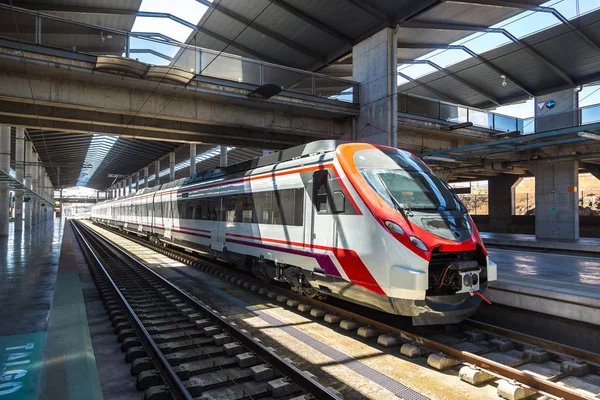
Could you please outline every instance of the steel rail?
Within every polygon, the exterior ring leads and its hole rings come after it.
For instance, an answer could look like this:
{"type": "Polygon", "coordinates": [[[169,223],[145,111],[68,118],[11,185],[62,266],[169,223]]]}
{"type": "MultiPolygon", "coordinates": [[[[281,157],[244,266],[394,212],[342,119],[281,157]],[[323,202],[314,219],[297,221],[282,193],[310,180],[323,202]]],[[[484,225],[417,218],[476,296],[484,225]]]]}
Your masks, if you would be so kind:
{"type": "MultiPolygon", "coordinates": [[[[270,285],[266,282],[239,272],[228,269],[228,273],[238,276],[247,280],[251,280],[258,284],[271,286],[273,290],[290,297],[311,305],[351,319],[363,325],[369,326],[382,333],[390,333],[408,342],[417,344],[424,348],[433,352],[445,354],[463,363],[474,365],[494,374],[499,377],[516,381],[538,391],[568,400],[595,399],[595,397],[591,397],[554,382],[498,362],[494,361],[473,353],[456,349],[452,347],[404,330],[390,326],[384,323],[326,303],[296,293],[279,287],[270,285]]],[[[126,238],[163,253],[179,253],[179,258],[184,258],[197,260],[200,258],[179,251],[154,245],[142,239],[130,237],[120,232],[118,234],[126,238]]],[[[587,360],[597,359],[598,355],[577,349],[580,355],[586,355],[582,358],[587,360]]],[[[537,345],[554,348],[553,343],[535,337],[537,345]]],[[[200,259],[202,262],[223,268],[214,262],[200,259]]],[[[568,354],[567,346],[561,346],[564,353],[568,354]]],[[[519,334],[522,341],[527,335],[519,334]]],[[[131,258],[135,259],[133,255],[128,254],[131,258]]],[[[513,336],[517,335],[516,331],[513,336]]]]}
{"type": "Polygon", "coordinates": [[[315,399],[330,400],[340,400],[333,393],[276,354],[268,349],[263,345],[244,333],[238,328],[206,306],[163,277],[134,256],[128,251],[119,247],[109,239],[104,237],[100,234],[86,227],[87,231],[99,238],[106,244],[124,255],[138,265],[145,269],[164,284],[171,290],[200,309],[204,315],[226,332],[237,341],[241,343],[260,358],[269,364],[283,375],[289,378],[295,384],[306,392],[311,394],[315,399]]]}
{"type": "Polygon", "coordinates": [[[72,227],[78,236],[80,243],[84,245],[92,256],[94,261],[101,270],[122,304],[125,311],[129,316],[129,320],[132,322],[132,326],[137,332],[140,339],[144,344],[149,353],[159,368],[161,376],[166,385],[168,385],[175,399],[193,400],[193,396],[189,392],[162,353],[150,334],[143,325],[140,320],[111,277],[93,247],[86,238],[78,226],[79,222],[77,223],[72,222],[72,227]]]}
{"type": "Polygon", "coordinates": [[[508,338],[512,340],[525,343],[543,348],[549,350],[554,353],[560,354],[566,356],[580,359],[600,367],[600,354],[594,353],[559,343],[539,338],[507,329],[470,319],[463,322],[464,324],[477,329],[508,338]]]}

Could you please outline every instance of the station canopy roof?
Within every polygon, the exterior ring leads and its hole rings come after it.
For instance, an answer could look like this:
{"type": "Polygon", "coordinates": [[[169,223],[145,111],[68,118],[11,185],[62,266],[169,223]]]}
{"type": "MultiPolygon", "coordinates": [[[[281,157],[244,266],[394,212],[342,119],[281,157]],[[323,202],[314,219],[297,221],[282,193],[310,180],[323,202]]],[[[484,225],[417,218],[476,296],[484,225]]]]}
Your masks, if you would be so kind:
{"type": "MultiPolygon", "coordinates": [[[[557,0],[545,2],[537,0],[215,0],[12,0],[13,6],[47,13],[77,21],[189,44],[335,76],[352,79],[352,47],[385,27],[398,27],[399,91],[406,92],[482,108],[524,100],[530,97],[598,81],[600,76],[600,3],[589,0],[557,0]]],[[[111,167],[95,167],[95,174],[117,171],[124,174],[135,172],[142,165],[173,149],[174,144],[121,139],[109,141],[87,136],[63,134],[65,140],[72,139],[73,158],[97,160],[98,147],[132,148],[130,142],[135,142],[141,157],[137,163],[129,163],[127,158],[105,157],[112,162],[111,167]]],[[[155,64],[168,63],[173,54],[160,54],[160,49],[150,48],[141,40],[130,45],[139,60],[155,64]]],[[[86,52],[123,54],[124,45],[119,38],[103,38],[100,48],[96,37],[90,39],[86,52]]],[[[92,176],[82,178],[78,180],[92,187],[104,188],[109,179],[92,176]]],[[[65,31],[58,22],[54,30],[56,36],[86,33],[65,31]]],[[[0,21],[7,24],[8,13],[4,11],[0,21]]],[[[34,131],[31,136],[37,144],[39,139],[34,131]]],[[[39,151],[43,158],[44,148],[40,142],[39,151]]],[[[25,30],[28,21],[19,21],[25,30]]]]}

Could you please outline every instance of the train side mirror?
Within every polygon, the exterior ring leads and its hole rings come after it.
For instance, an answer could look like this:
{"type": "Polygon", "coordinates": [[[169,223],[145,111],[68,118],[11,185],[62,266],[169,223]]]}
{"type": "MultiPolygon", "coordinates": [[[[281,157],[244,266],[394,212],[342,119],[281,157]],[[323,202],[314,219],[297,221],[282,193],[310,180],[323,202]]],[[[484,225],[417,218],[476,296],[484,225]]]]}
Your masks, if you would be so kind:
{"type": "Polygon", "coordinates": [[[344,213],[345,211],[346,198],[343,192],[341,191],[335,191],[333,192],[332,201],[332,212],[337,214],[338,213],[344,213]]]}

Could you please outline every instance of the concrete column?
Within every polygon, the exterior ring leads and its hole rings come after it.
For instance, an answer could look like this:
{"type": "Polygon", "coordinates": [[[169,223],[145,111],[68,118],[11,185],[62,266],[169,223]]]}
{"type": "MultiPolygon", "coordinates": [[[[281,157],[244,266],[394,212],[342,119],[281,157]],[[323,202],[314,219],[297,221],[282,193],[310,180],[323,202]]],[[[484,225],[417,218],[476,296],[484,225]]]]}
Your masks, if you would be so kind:
{"type": "Polygon", "coordinates": [[[135,186],[136,192],[140,190],[140,175],[139,171],[135,173],[135,186]]]}
{"type": "Polygon", "coordinates": [[[160,185],[160,160],[157,160],[155,163],[155,177],[154,186],[156,186],[160,185]]]}
{"type": "Polygon", "coordinates": [[[579,238],[578,178],[578,161],[546,162],[534,162],[529,167],[535,176],[535,205],[536,237],[542,239],[562,239],[575,240],[579,238]]]}
{"type": "Polygon", "coordinates": [[[190,143],[190,170],[189,175],[192,176],[196,174],[196,155],[197,157],[196,150],[196,144],[192,143],[191,145],[190,143]]]}
{"type": "Polygon", "coordinates": [[[128,191],[127,195],[128,194],[132,194],[133,192],[133,177],[130,176],[127,181],[128,191]]]}
{"type": "MultiPolygon", "coordinates": [[[[32,146],[32,142],[26,140],[25,145],[25,160],[26,164],[25,168],[25,182],[26,186],[30,189],[32,188],[32,178],[33,180],[32,171],[32,166],[27,164],[32,163],[32,155],[33,151],[32,146]]],[[[32,200],[31,196],[28,196],[30,200],[27,202],[25,202],[25,215],[24,213],[25,228],[31,227],[32,221],[32,200]]]]}
{"type": "Polygon", "coordinates": [[[579,114],[577,110],[578,102],[578,92],[573,89],[568,89],[542,96],[535,97],[535,131],[540,132],[567,127],[576,126],[578,123],[579,114]]]}
{"type": "MultiPolygon", "coordinates": [[[[23,182],[25,178],[25,151],[24,128],[16,128],[15,155],[15,165],[16,179],[23,182]]],[[[15,231],[19,231],[23,229],[23,204],[24,194],[22,190],[15,190],[15,216],[14,227],[15,231]]]]}
{"type": "Polygon", "coordinates": [[[149,168],[150,167],[146,166],[143,171],[144,177],[144,187],[147,188],[149,187],[149,183],[148,179],[149,175],[149,168]]]}
{"type": "Polygon", "coordinates": [[[353,80],[360,82],[359,100],[360,104],[360,114],[357,121],[355,137],[347,137],[351,140],[387,145],[397,147],[397,114],[398,110],[397,95],[397,34],[393,28],[386,28],[379,32],[359,43],[353,47],[353,80]]]}
{"type": "Polygon", "coordinates": [[[171,152],[170,154],[169,152],[169,181],[171,181],[175,180],[175,152],[171,152]]]}
{"type": "Polygon", "coordinates": [[[228,153],[227,146],[220,146],[220,167],[227,167],[228,162],[227,157],[228,153]]]}
{"type": "MultiPolygon", "coordinates": [[[[8,236],[9,226],[10,190],[10,186],[8,182],[0,183],[0,237],[4,237],[8,236]]],[[[8,126],[0,126],[0,168],[8,174],[10,170],[11,142],[11,128],[8,126]]]]}
{"type": "MultiPolygon", "coordinates": [[[[38,192],[39,164],[37,153],[34,150],[32,153],[32,175],[31,190],[37,193],[38,192]]],[[[38,224],[39,220],[39,200],[37,197],[31,196],[32,206],[32,225],[38,224]]]]}
{"type": "Polygon", "coordinates": [[[488,200],[489,222],[489,231],[500,233],[510,233],[510,225],[513,207],[514,193],[514,188],[518,182],[519,178],[517,175],[512,175],[502,174],[488,179],[488,200]]]}

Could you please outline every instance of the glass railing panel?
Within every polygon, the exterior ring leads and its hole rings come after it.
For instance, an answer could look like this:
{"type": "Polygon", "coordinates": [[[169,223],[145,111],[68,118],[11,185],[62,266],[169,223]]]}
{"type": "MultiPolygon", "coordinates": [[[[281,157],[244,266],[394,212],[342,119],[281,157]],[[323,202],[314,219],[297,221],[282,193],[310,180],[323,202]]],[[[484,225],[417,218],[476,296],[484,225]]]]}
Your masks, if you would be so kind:
{"type": "Polygon", "coordinates": [[[517,123],[518,119],[516,118],[503,115],[499,114],[492,114],[493,116],[494,125],[493,129],[502,131],[511,132],[517,130],[519,128],[517,123]]]}
{"type": "Polygon", "coordinates": [[[531,118],[527,118],[522,120],[522,128],[519,130],[524,134],[531,134],[535,132],[535,120],[532,116],[531,118]]]}
{"type": "Polygon", "coordinates": [[[440,119],[440,110],[438,102],[416,97],[407,97],[407,112],[413,114],[433,118],[440,119]]]}
{"type": "Polygon", "coordinates": [[[280,68],[269,65],[263,65],[263,84],[274,84],[281,87],[285,90],[304,94],[313,95],[313,83],[311,74],[299,71],[280,68]]]}
{"type": "Polygon", "coordinates": [[[17,12],[14,13],[8,10],[5,10],[0,13],[0,26],[2,27],[0,35],[3,37],[17,41],[21,40],[25,42],[35,42],[36,22],[36,18],[34,15],[30,15],[17,12]],[[15,19],[17,24],[15,27],[15,19]]]}
{"type": "Polygon", "coordinates": [[[593,123],[600,122],[600,105],[595,105],[593,106],[592,106],[581,108],[581,125],[593,123]]]}
{"type": "Polygon", "coordinates": [[[203,76],[213,77],[238,82],[260,85],[260,66],[258,63],[240,58],[222,54],[218,55],[211,52],[199,51],[198,56],[200,61],[198,69],[196,72],[203,76]]]}
{"type": "Polygon", "coordinates": [[[314,83],[316,96],[333,99],[348,102],[353,102],[353,92],[354,86],[347,82],[332,78],[319,76],[315,76],[314,83]]]}
{"type": "Polygon", "coordinates": [[[154,40],[137,37],[131,37],[129,43],[129,57],[151,65],[159,65],[166,66],[171,65],[180,54],[180,47],[174,44],[163,42],[158,42],[154,40]]]}
{"type": "Polygon", "coordinates": [[[448,104],[442,103],[440,105],[440,119],[451,122],[456,123],[462,123],[467,122],[468,113],[466,108],[448,104]]]}
{"type": "Polygon", "coordinates": [[[110,33],[94,27],[73,24],[65,21],[43,18],[41,18],[40,26],[41,38],[41,44],[45,46],[50,46],[70,51],[98,55],[122,55],[126,45],[126,37],[116,34],[110,33]]]}
{"type": "Polygon", "coordinates": [[[469,122],[472,122],[474,126],[482,127],[490,129],[493,129],[493,115],[490,113],[473,109],[469,109],[469,122]]]}

